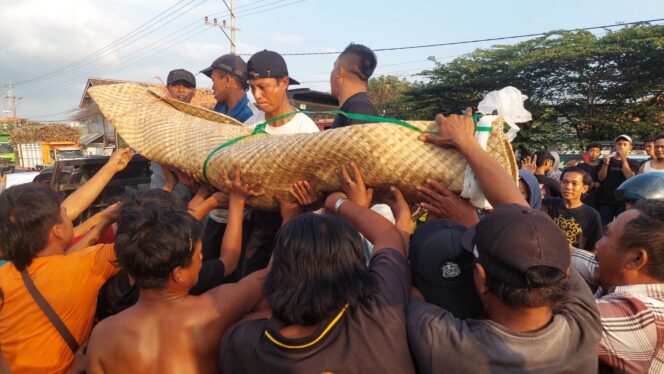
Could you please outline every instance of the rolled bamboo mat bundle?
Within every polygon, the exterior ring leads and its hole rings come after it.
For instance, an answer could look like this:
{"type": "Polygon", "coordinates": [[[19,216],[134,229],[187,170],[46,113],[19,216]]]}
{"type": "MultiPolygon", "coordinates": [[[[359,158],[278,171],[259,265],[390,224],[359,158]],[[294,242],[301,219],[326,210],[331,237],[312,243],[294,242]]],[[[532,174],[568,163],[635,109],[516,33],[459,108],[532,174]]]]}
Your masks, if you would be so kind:
{"type": "MultiPolygon", "coordinates": [[[[409,126],[387,123],[375,123],[352,126],[311,134],[300,134],[284,136],[272,136],[264,134],[252,134],[250,129],[231,118],[208,110],[169,99],[136,84],[125,83],[92,87],[89,92],[105,116],[130,146],[151,160],[180,169],[224,191],[223,170],[230,171],[233,165],[239,164],[244,172],[249,172],[260,181],[266,194],[248,200],[249,205],[264,209],[278,209],[277,196],[286,196],[294,181],[307,180],[320,191],[334,191],[340,189],[336,172],[339,166],[355,161],[368,185],[376,188],[394,186],[402,190],[408,201],[417,201],[415,186],[422,183],[428,178],[439,180],[453,192],[461,192],[467,161],[456,151],[427,144],[417,139],[421,132],[434,132],[438,129],[433,121],[408,121],[409,126]]],[[[518,171],[510,144],[505,138],[502,119],[493,122],[487,150],[517,181],[518,171]]]]}

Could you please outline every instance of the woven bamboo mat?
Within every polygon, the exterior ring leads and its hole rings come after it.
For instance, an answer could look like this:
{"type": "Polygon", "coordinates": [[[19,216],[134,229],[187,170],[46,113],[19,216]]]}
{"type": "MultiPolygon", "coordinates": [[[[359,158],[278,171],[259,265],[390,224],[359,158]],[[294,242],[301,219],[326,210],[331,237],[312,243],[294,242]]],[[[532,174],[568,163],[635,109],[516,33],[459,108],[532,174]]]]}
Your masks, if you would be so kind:
{"type": "MultiPolygon", "coordinates": [[[[92,87],[89,91],[104,115],[131,147],[152,160],[181,169],[201,179],[207,178],[212,185],[223,190],[223,169],[230,170],[234,164],[240,164],[244,172],[251,172],[261,183],[266,193],[262,196],[250,199],[249,204],[264,209],[274,209],[278,207],[275,196],[285,196],[292,183],[299,180],[308,180],[320,191],[338,191],[337,167],[352,161],[358,165],[367,184],[374,187],[386,187],[393,185],[401,189],[408,200],[417,201],[415,187],[430,178],[439,180],[455,193],[462,190],[466,161],[458,152],[424,143],[418,139],[419,132],[395,124],[381,123],[352,126],[311,134],[300,134],[285,136],[251,135],[251,130],[229,117],[204,109],[161,97],[138,85],[126,83],[92,87]],[[211,152],[220,145],[242,136],[248,136],[215,152],[210,156],[211,152]],[[209,157],[205,177],[202,166],[209,157]]],[[[503,121],[496,120],[486,150],[517,180],[518,173],[512,149],[503,134],[503,121]]],[[[421,130],[433,132],[438,129],[433,121],[407,121],[421,130]]]]}

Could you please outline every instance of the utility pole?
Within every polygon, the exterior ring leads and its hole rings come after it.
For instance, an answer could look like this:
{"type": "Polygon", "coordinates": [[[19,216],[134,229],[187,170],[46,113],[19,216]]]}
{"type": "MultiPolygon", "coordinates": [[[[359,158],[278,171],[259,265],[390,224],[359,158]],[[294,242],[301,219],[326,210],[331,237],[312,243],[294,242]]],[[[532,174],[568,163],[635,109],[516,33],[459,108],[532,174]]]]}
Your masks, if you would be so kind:
{"type": "Polygon", "coordinates": [[[7,87],[7,93],[4,99],[5,99],[3,114],[6,117],[11,117],[16,118],[16,107],[17,101],[22,99],[22,97],[16,97],[14,94],[13,84],[10,80],[8,83],[3,86],[7,87]]]}
{"type": "Polygon", "coordinates": [[[209,22],[208,16],[205,17],[204,24],[208,26],[217,27],[223,32],[226,37],[230,42],[231,46],[231,53],[236,55],[236,31],[241,31],[240,29],[235,27],[234,0],[230,0],[230,7],[226,1],[222,0],[228,9],[230,13],[230,26],[227,26],[226,20],[222,20],[222,22],[218,24],[217,18],[213,18],[213,22],[209,22]],[[226,31],[225,30],[230,30],[230,37],[226,31]]]}

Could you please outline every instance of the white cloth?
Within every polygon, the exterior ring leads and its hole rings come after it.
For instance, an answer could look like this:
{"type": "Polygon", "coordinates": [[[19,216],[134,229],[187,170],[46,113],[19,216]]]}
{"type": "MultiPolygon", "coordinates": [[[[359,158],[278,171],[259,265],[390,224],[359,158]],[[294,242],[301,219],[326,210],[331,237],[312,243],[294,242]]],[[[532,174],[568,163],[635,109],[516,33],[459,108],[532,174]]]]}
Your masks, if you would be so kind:
{"type": "MultiPolygon", "coordinates": [[[[304,133],[315,133],[320,131],[320,130],[313,120],[303,113],[294,114],[287,123],[281,126],[276,127],[268,124],[265,129],[268,134],[275,135],[282,135],[304,133]]],[[[258,125],[266,121],[264,112],[260,111],[245,121],[244,125],[249,127],[253,130],[258,125]]]]}
{"type": "MultiPolygon", "coordinates": [[[[509,86],[499,90],[488,93],[485,97],[478,105],[478,111],[484,115],[478,123],[478,127],[491,127],[494,120],[501,116],[510,128],[506,134],[506,138],[511,142],[519,131],[519,127],[515,124],[532,120],[531,113],[524,108],[523,104],[527,97],[514,87],[509,86]],[[495,111],[497,115],[491,114],[495,111]]],[[[484,209],[490,209],[491,207],[480,188],[479,183],[473,172],[469,164],[465,170],[464,185],[461,196],[468,199],[476,207],[484,209]]],[[[486,150],[487,145],[490,133],[486,131],[477,131],[474,136],[482,148],[486,150]]]]}

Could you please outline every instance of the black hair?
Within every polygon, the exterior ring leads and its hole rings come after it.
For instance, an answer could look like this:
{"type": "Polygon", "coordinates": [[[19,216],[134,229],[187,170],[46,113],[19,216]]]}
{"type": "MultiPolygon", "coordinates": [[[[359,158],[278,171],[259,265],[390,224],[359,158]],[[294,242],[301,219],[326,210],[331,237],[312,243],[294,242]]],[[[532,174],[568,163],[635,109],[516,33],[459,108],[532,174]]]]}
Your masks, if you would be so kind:
{"type": "Polygon", "coordinates": [[[59,195],[46,186],[34,183],[29,183],[11,187],[0,195],[0,245],[6,260],[11,261],[19,272],[29,266],[36,255],[47,245],[49,232],[54,225],[62,222],[61,211],[61,199],[59,195]]]}
{"type": "Polygon", "coordinates": [[[173,270],[178,267],[187,267],[191,265],[196,246],[200,238],[202,231],[200,224],[183,209],[171,204],[169,200],[161,198],[160,194],[152,190],[125,201],[122,206],[119,214],[115,245],[117,262],[135,281],[138,287],[144,289],[161,289],[167,286],[170,277],[173,270]]]}
{"type": "Polygon", "coordinates": [[[553,156],[549,151],[545,150],[541,150],[535,153],[536,157],[537,155],[536,165],[537,167],[541,167],[545,162],[545,161],[549,160],[553,162],[555,162],[555,158],[553,156]]]}
{"type": "Polygon", "coordinates": [[[593,179],[592,178],[588,172],[582,168],[578,166],[571,166],[564,169],[561,174],[560,178],[561,182],[566,173],[570,172],[577,173],[581,175],[582,175],[582,183],[585,185],[589,186],[593,183],[593,179]]]}
{"type": "Polygon", "coordinates": [[[375,53],[372,50],[365,46],[360,44],[350,43],[342,52],[339,57],[339,61],[342,61],[343,66],[348,70],[359,77],[361,80],[366,82],[372,75],[377,65],[377,61],[375,53]]]}
{"type": "Polygon", "coordinates": [[[356,229],[339,217],[306,213],[295,218],[281,229],[275,239],[272,267],[264,283],[264,293],[275,317],[286,324],[313,325],[341,309],[348,303],[351,308],[371,300],[376,288],[375,282],[365,263],[363,240],[356,229]]]}
{"type": "Polygon", "coordinates": [[[655,142],[660,139],[664,139],[664,133],[662,133],[657,135],[653,138],[653,142],[655,142]]]}
{"type": "Polygon", "coordinates": [[[558,303],[562,301],[569,286],[566,274],[558,269],[547,266],[535,266],[528,269],[524,272],[524,276],[528,285],[526,288],[519,288],[509,285],[487,273],[486,285],[493,294],[503,303],[513,308],[533,308],[546,306],[555,307],[558,303]]]}
{"type": "Polygon", "coordinates": [[[643,140],[644,146],[645,144],[646,143],[654,143],[655,139],[654,137],[648,137],[643,140]]]}
{"type": "Polygon", "coordinates": [[[130,193],[123,196],[118,200],[124,205],[143,205],[150,201],[166,208],[186,209],[186,204],[172,192],[168,192],[161,189],[156,188],[140,192],[141,193],[130,193]]]}
{"type": "Polygon", "coordinates": [[[590,152],[588,151],[592,148],[598,148],[601,152],[602,147],[600,143],[596,142],[590,142],[592,143],[588,143],[585,148],[586,152],[590,152]]]}
{"type": "Polygon", "coordinates": [[[635,205],[633,209],[638,210],[640,215],[625,224],[621,239],[622,244],[624,248],[644,248],[648,254],[648,263],[646,271],[652,276],[664,282],[664,200],[654,199],[644,199],[638,201],[635,205]]]}

